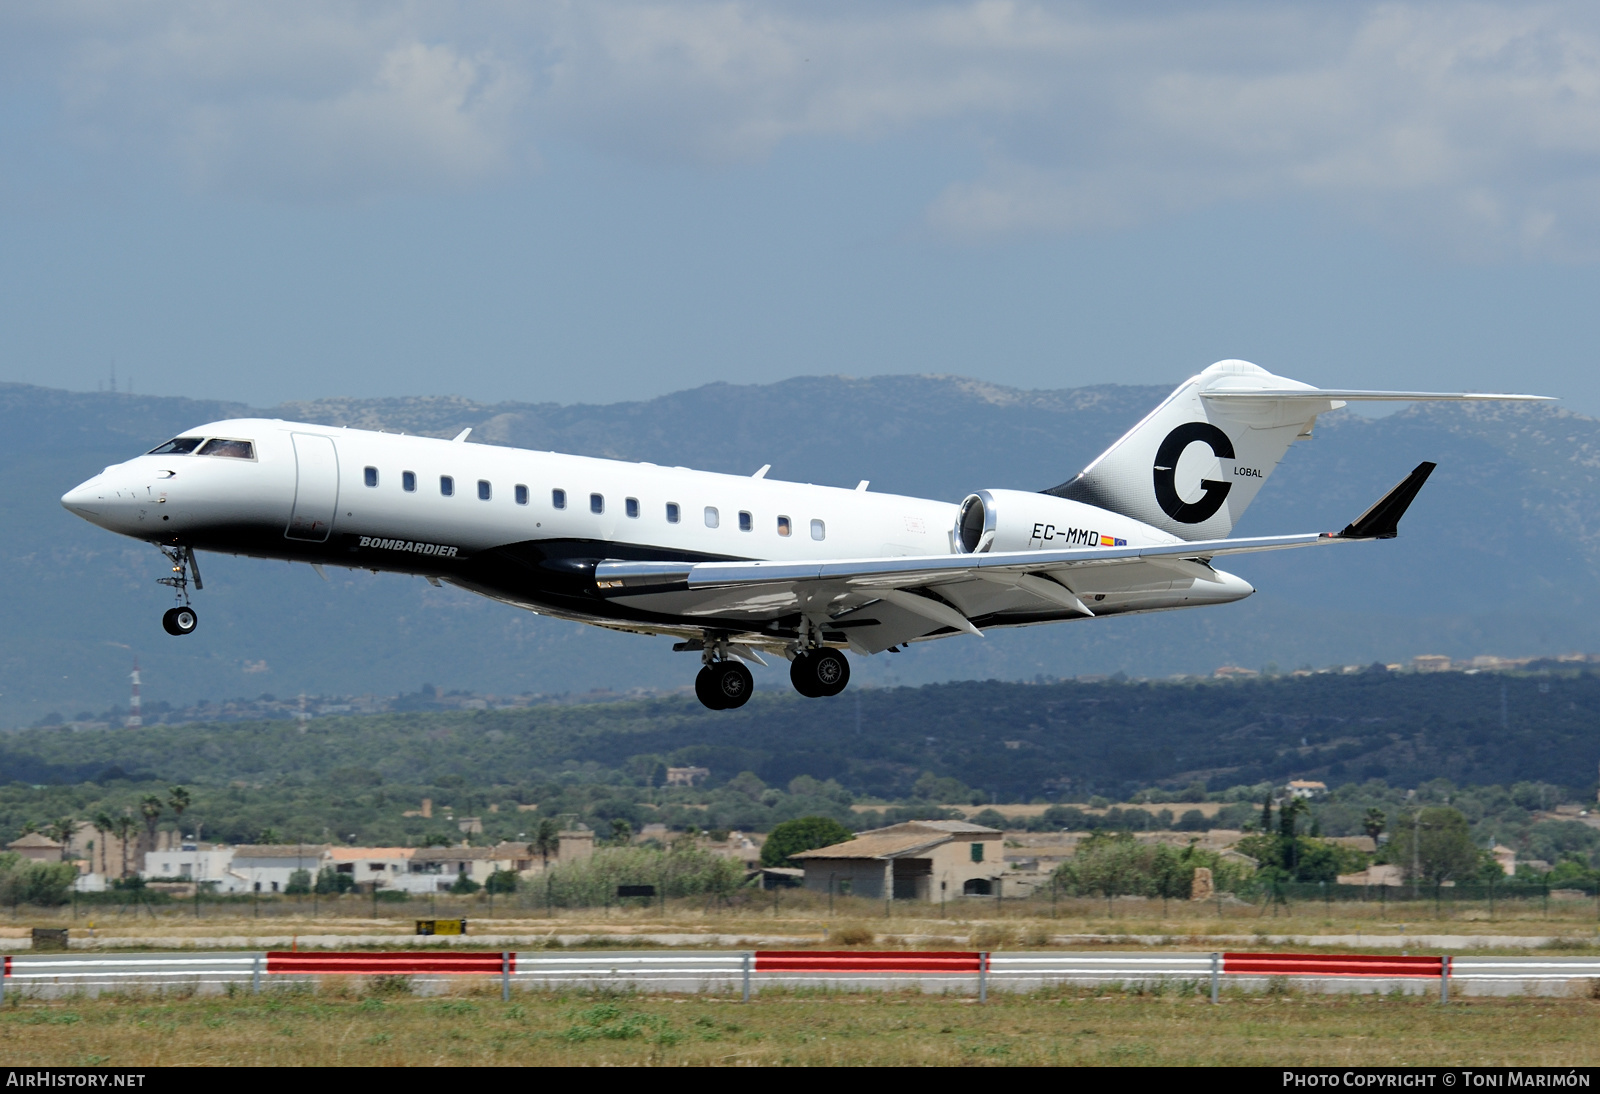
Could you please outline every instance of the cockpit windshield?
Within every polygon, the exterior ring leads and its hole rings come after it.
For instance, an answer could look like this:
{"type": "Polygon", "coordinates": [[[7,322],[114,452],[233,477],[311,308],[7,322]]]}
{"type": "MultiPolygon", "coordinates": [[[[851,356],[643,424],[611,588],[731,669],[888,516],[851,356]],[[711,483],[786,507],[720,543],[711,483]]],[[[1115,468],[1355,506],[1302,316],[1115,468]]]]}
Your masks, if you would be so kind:
{"type": "Polygon", "coordinates": [[[200,437],[180,437],[170,440],[147,453],[153,455],[176,454],[191,454],[204,440],[200,437]]]}
{"type": "Polygon", "coordinates": [[[244,440],[214,438],[207,441],[199,451],[198,455],[246,459],[254,459],[253,446],[251,442],[244,440]]]}

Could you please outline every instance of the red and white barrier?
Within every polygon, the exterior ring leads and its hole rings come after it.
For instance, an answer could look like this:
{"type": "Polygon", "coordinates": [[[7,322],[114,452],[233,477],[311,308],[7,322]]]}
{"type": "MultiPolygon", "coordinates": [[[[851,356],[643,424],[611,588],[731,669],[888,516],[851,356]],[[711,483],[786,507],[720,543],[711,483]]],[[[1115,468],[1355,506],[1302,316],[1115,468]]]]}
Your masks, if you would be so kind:
{"type": "Polygon", "coordinates": [[[1223,953],[1222,958],[1222,973],[1229,975],[1271,975],[1308,976],[1441,977],[1444,973],[1446,959],[1439,956],[1354,955],[1347,954],[1223,953]]]}
{"type": "Polygon", "coordinates": [[[975,952],[940,951],[756,951],[754,971],[758,973],[797,972],[838,973],[934,973],[975,975],[979,972],[981,955],[975,952]]]}
{"type": "Polygon", "coordinates": [[[515,973],[516,953],[457,951],[375,952],[310,951],[306,952],[271,951],[266,954],[265,971],[269,974],[327,975],[332,974],[373,975],[422,975],[455,974],[500,975],[507,972],[515,973]]]}

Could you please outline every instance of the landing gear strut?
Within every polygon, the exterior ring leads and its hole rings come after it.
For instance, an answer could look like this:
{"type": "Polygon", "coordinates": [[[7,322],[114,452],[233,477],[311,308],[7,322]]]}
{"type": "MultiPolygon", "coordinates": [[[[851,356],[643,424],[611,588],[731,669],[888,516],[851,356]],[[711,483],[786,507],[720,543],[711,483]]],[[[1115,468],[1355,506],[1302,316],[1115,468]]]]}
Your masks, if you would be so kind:
{"type": "MultiPolygon", "coordinates": [[[[679,645],[676,649],[698,649],[701,653],[703,666],[695,680],[695,692],[702,704],[712,710],[734,709],[746,704],[754,688],[753,676],[733,652],[727,636],[708,632],[705,640],[679,645]]],[[[741,647],[747,655],[759,657],[741,647]]]]}
{"type": "Polygon", "coordinates": [[[841,652],[822,645],[822,628],[811,619],[803,619],[798,640],[790,649],[791,660],[790,669],[791,683],[801,695],[811,698],[831,697],[841,693],[848,684],[850,673],[849,663],[841,652]]]}
{"type": "Polygon", "coordinates": [[[158,579],[159,583],[173,588],[179,605],[164,613],[162,623],[167,633],[176,636],[188,635],[195,630],[198,620],[196,611],[190,606],[188,588],[192,570],[194,588],[198,591],[203,589],[203,581],[191,546],[157,545],[172,564],[171,575],[158,579]]]}

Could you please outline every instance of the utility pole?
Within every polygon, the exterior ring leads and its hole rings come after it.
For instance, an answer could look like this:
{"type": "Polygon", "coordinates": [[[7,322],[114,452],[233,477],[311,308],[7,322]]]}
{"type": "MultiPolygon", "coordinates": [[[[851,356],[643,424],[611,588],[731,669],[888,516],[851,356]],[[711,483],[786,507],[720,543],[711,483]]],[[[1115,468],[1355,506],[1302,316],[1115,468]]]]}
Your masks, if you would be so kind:
{"type": "Polygon", "coordinates": [[[1417,899],[1419,892],[1420,864],[1420,808],[1413,816],[1413,899],[1417,899]]]}

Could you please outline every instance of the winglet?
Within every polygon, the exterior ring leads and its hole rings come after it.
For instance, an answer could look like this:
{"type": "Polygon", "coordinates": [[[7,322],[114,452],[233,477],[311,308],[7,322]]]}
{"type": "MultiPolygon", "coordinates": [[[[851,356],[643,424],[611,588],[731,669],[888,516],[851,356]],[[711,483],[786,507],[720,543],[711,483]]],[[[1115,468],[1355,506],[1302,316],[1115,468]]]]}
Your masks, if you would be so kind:
{"type": "Polygon", "coordinates": [[[1422,462],[1401,482],[1338,533],[1340,538],[1379,539],[1395,538],[1398,533],[1398,523],[1437,465],[1432,462],[1422,462]]]}

